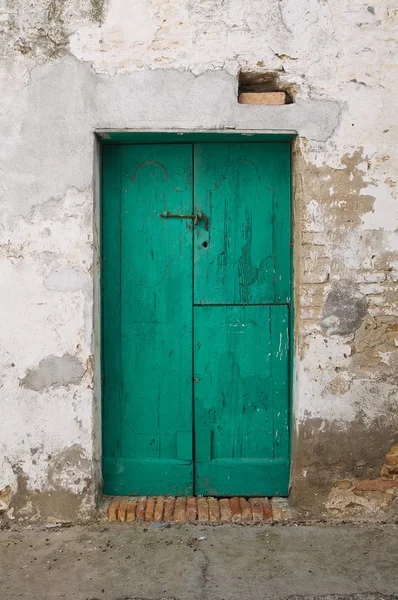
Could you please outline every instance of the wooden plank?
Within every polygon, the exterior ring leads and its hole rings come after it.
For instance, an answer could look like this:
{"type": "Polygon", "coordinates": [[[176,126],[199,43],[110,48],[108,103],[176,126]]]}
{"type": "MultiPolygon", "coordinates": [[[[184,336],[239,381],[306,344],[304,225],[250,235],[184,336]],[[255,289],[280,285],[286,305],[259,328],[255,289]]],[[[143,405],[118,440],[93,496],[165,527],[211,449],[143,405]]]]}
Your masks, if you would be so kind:
{"type": "Polygon", "coordinates": [[[291,190],[291,146],[287,144],[276,145],[273,154],[273,161],[274,179],[277,183],[275,190],[274,203],[273,234],[275,249],[275,304],[292,304],[292,299],[291,295],[292,287],[292,246],[293,242],[292,231],[291,190]]]}
{"type": "MultiPolygon", "coordinates": [[[[270,306],[203,306],[194,308],[195,370],[195,376],[200,380],[194,385],[195,399],[195,421],[198,432],[202,431],[211,432],[213,437],[211,458],[273,458],[273,406],[271,373],[271,342],[269,330],[270,306]]],[[[204,453],[202,448],[196,448],[196,455],[204,453]]],[[[199,444],[203,440],[196,435],[199,444]]]]}
{"type": "MultiPolygon", "coordinates": [[[[163,211],[174,213],[192,213],[192,150],[190,145],[163,146],[149,145],[120,147],[118,164],[120,231],[119,255],[112,253],[112,244],[116,248],[118,238],[108,230],[108,220],[104,220],[104,237],[107,241],[108,261],[115,272],[119,272],[119,297],[112,292],[110,303],[121,314],[115,330],[115,322],[104,321],[105,328],[112,330],[112,346],[105,341],[106,360],[110,362],[112,351],[119,355],[119,370],[113,372],[114,385],[120,390],[118,398],[118,423],[114,417],[113,422],[120,430],[120,460],[106,470],[105,485],[106,493],[121,493],[138,495],[192,494],[192,462],[178,460],[178,452],[183,452],[185,458],[190,458],[186,437],[192,434],[192,247],[193,230],[191,222],[183,219],[161,219],[163,211]],[[160,468],[159,477],[151,462],[160,468]]],[[[113,165],[103,164],[109,180],[117,180],[113,165]]],[[[104,202],[109,200],[105,189],[104,202]]],[[[104,457],[111,458],[109,450],[104,457]]],[[[106,399],[109,411],[110,402],[106,399]]]]}
{"type": "Polygon", "coordinates": [[[194,246],[195,260],[194,287],[194,304],[243,304],[290,303],[290,144],[196,144],[194,150],[195,181],[194,185],[195,211],[204,213],[210,221],[207,232],[202,221],[196,231],[194,246]]]}
{"type": "Polygon", "coordinates": [[[192,428],[188,431],[183,432],[181,431],[177,432],[177,455],[176,453],[177,459],[188,460],[192,461],[193,457],[193,441],[192,428]]]}
{"type": "Polygon", "coordinates": [[[252,495],[259,496],[287,496],[289,491],[289,460],[263,459],[241,460],[235,459],[217,459],[207,463],[201,463],[196,466],[196,473],[195,490],[198,495],[211,495],[217,497],[232,497],[236,495],[248,497],[252,495]]]}
{"type": "Polygon", "coordinates": [[[198,432],[211,431],[211,455],[206,463],[210,448],[200,446],[206,442],[203,436],[195,436],[195,451],[197,456],[195,489],[197,494],[224,495],[272,495],[287,490],[289,478],[288,447],[288,434],[281,431],[283,423],[278,413],[287,414],[288,404],[288,353],[280,351],[281,335],[283,349],[286,337],[287,307],[255,306],[201,306],[194,309],[194,362],[195,376],[198,380],[194,385],[195,421],[198,432]],[[286,460],[275,460],[275,423],[278,423],[278,455],[286,460]],[[282,376],[284,383],[275,383],[282,376]],[[278,318],[273,322],[274,309],[278,318]]]}
{"type": "Polygon", "coordinates": [[[287,400],[289,396],[289,319],[288,308],[285,306],[272,306],[270,313],[270,328],[272,353],[271,357],[272,363],[272,371],[273,375],[272,379],[274,403],[275,409],[273,413],[274,425],[273,429],[274,449],[274,458],[282,459],[286,459],[290,456],[289,439],[289,403],[287,400]]]}
{"type": "Polygon", "coordinates": [[[195,423],[195,459],[196,463],[201,462],[207,462],[211,460],[212,438],[212,432],[210,428],[204,430],[203,425],[201,421],[195,423]]]}
{"type": "MultiPolygon", "coordinates": [[[[103,164],[107,167],[103,168],[102,226],[101,230],[102,244],[102,267],[101,271],[102,295],[102,392],[102,409],[103,455],[107,457],[115,457],[120,456],[121,448],[121,397],[120,342],[120,270],[118,266],[120,262],[120,175],[121,171],[120,154],[120,147],[105,147],[103,151],[103,164]]],[[[104,494],[113,494],[105,481],[104,494]]]]}
{"type": "Polygon", "coordinates": [[[165,495],[180,496],[188,496],[192,494],[193,469],[192,461],[184,461],[157,459],[105,458],[103,460],[103,477],[109,487],[114,490],[114,495],[126,495],[131,488],[133,482],[136,491],[135,494],[141,496],[165,495]],[[155,490],[160,490],[158,494],[155,490]]]}

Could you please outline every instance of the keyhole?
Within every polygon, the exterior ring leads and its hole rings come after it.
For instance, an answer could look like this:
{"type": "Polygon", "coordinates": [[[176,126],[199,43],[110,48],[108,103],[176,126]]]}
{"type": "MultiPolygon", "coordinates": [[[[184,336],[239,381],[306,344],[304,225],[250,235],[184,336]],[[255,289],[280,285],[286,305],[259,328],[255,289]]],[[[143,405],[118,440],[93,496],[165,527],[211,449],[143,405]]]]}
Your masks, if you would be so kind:
{"type": "Polygon", "coordinates": [[[207,248],[208,244],[208,242],[206,241],[204,241],[203,244],[202,244],[204,248],[207,248]]]}

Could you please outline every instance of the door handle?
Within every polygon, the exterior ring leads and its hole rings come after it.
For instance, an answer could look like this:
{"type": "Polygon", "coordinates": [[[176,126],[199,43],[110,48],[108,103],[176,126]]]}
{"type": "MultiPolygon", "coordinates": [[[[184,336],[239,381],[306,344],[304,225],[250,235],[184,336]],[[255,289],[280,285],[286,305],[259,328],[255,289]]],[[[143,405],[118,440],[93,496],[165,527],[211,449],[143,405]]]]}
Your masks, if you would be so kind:
{"type": "Polygon", "coordinates": [[[159,215],[163,218],[176,218],[193,219],[195,227],[197,225],[199,220],[202,219],[204,222],[205,230],[208,231],[208,217],[201,212],[199,212],[196,214],[175,214],[165,211],[159,215]]]}

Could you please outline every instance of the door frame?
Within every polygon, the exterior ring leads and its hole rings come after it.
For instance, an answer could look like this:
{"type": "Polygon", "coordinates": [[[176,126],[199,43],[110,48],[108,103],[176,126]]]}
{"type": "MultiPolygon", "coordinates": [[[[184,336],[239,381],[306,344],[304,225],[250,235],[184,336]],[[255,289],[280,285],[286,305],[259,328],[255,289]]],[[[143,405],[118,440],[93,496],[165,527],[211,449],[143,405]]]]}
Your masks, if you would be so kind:
{"type": "Polygon", "coordinates": [[[96,405],[98,425],[94,434],[94,454],[96,459],[98,478],[100,482],[99,497],[102,496],[103,481],[102,470],[102,441],[103,437],[102,416],[103,403],[102,398],[103,354],[103,316],[102,301],[103,297],[102,254],[103,213],[102,209],[103,197],[102,181],[103,167],[103,158],[102,147],[110,145],[155,144],[224,143],[286,143],[290,144],[291,168],[291,178],[290,193],[291,215],[290,229],[291,235],[290,275],[289,328],[290,337],[289,352],[288,410],[289,414],[289,451],[290,471],[289,494],[291,489],[293,460],[292,452],[294,443],[293,426],[293,397],[295,332],[294,327],[294,260],[295,214],[293,199],[294,183],[294,143],[297,136],[297,131],[267,132],[239,131],[157,131],[120,131],[100,129],[96,131],[94,193],[97,200],[94,213],[94,242],[95,252],[98,258],[95,262],[94,275],[94,319],[95,323],[94,332],[94,392],[99,401],[96,405]]]}

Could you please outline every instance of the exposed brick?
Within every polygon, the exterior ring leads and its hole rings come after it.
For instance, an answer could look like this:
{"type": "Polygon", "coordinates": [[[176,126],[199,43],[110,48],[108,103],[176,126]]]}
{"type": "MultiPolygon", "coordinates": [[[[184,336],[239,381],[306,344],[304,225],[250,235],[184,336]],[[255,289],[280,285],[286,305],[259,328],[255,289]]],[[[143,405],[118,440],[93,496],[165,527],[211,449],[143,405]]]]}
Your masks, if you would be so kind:
{"type": "Polygon", "coordinates": [[[166,522],[171,521],[173,517],[175,498],[173,497],[167,497],[164,502],[164,511],[163,520],[166,522]]]}
{"type": "MultiPolygon", "coordinates": [[[[225,498],[219,499],[212,497],[207,498],[203,497],[198,498],[194,497],[160,497],[142,497],[137,500],[131,500],[127,497],[117,498],[112,499],[107,508],[107,514],[109,522],[127,522],[144,521],[149,522],[174,521],[179,523],[196,521],[216,523],[220,522],[249,523],[253,522],[258,523],[271,520],[273,515],[273,509],[267,498],[252,498],[248,499],[236,497],[231,499],[225,498]]],[[[398,481],[383,478],[369,482],[356,482],[356,491],[360,494],[363,489],[386,489],[398,486],[398,481]]],[[[287,504],[285,499],[272,499],[272,503],[276,502],[274,520],[284,520],[287,515],[287,504]],[[281,501],[285,503],[280,511],[278,505],[281,501]]]]}
{"type": "Polygon", "coordinates": [[[189,497],[187,498],[186,511],[186,516],[187,520],[191,522],[196,520],[197,518],[197,498],[195,497],[189,497]]]}
{"type": "Polygon", "coordinates": [[[109,522],[116,522],[118,517],[117,516],[118,508],[120,503],[120,499],[115,499],[117,500],[114,500],[109,504],[107,514],[109,522]]]}
{"type": "Polygon", "coordinates": [[[341,480],[337,480],[333,485],[334,488],[341,489],[351,489],[353,485],[351,480],[345,479],[339,479],[341,480]]]}
{"type": "Polygon", "coordinates": [[[252,512],[252,519],[254,523],[258,523],[263,522],[264,518],[262,498],[250,498],[249,501],[251,506],[252,512]]]}
{"type": "Polygon", "coordinates": [[[136,508],[136,518],[138,521],[142,521],[145,519],[146,505],[146,497],[143,497],[138,500],[136,508]]]}
{"type": "Polygon", "coordinates": [[[252,520],[252,511],[250,503],[244,498],[240,498],[240,504],[242,517],[242,521],[247,522],[251,522],[252,520]]]}
{"type": "Polygon", "coordinates": [[[386,456],[385,463],[389,466],[394,466],[398,465],[398,454],[389,454],[389,452],[386,456]]]}
{"type": "Polygon", "coordinates": [[[271,504],[268,499],[269,498],[262,498],[263,511],[264,519],[265,521],[269,521],[273,519],[273,510],[271,504]]]}
{"type": "Polygon", "coordinates": [[[129,523],[134,522],[136,518],[136,507],[137,503],[134,501],[130,501],[127,506],[126,517],[126,522],[129,523]]]}
{"type": "Polygon", "coordinates": [[[154,522],[162,522],[163,517],[164,503],[164,499],[162,496],[158,496],[160,497],[157,497],[156,502],[154,513],[154,522]]]}
{"type": "Polygon", "coordinates": [[[286,98],[285,92],[242,92],[239,96],[239,104],[264,105],[281,105],[285,104],[286,98]]]}
{"type": "Polygon", "coordinates": [[[380,476],[383,478],[387,478],[394,479],[398,474],[398,464],[396,465],[390,465],[384,464],[381,468],[380,472],[380,476]]]}
{"type": "Polygon", "coordinates": [[[359,292],[365,295],[377,295],[384,290],[383,289],[379,284],[366,283],[368,284],[359,285],[359,292]]]}
{"type": "Polygon", "coordinates": [[[294,517],[293,512],[288,502],[287,498],[275,497],[271,499],[272,515],[272,520],[276,522],[286,522],[291,521],[294,517]]]}
{"type": "Polygon", "coordinates": [[[209,514],[209,518],[210,522],[219,522],[220,520],[220,511],[218,499],[211,497],[209,499],[208,497],[209,514]]]}
{"type": "Polygon", "coordinates": [[[359,274],[356,281],[359,283],[381,283],[385,281],[386,279],[386,274],[382,272],[365,272],[359,274]]]}
{"type": "Polygon", "coordinates": [[[230,499],[231,517],[231,521],[235,523],[241,522],[242,518],[240,502],[240,500],[238,497],[234,497],[230,499]]]}
{"type": "Polygon", "coordinates": [[[207,498],[198,498],[197,504],[198,508],[198,520],[202,522],[207,522],[209,519],[209,512],[207,498]]]}
{"type": "Polygon", "coordinates": [[[315,284],[324,283],[328,281],[330,274],[330,259],[316,259],[304,259],[303,262],[303,283],[310,284],[315,284]]]}
{"type": "Polygon", "coordinates": [[[393,446],[389,452],[387,452],[385,462],[387,465],[392,466],[398,465],[398,446],[393,446]]]}
{"type": "Polygon", "coordinates": [[[128,499],[122,498],[119,505],[117,513],[117,517],[119,522],[125,522],[126,520],[126,515],[128,504],[128,499]]]}
{"type": "Polygon", "coordinates": [[[176,522],[185,522],[186,520],[186,497],[177,497],[175,503],[173,516],[173,520],[176,522]]]}
{"type": "Polygon", "coordinates": [[[395,480],[378,478],[374,480],[358,480],[354,482],[354,486],[356,490],[361,491],[374,491],[385,490],[393,488],[398,486],[398,480],[395,480]]]}
{"type": "Polygon", "coordinates": [[[220,520],[223,522],[229,522],[231,519],[232,514],[230,506],[230,502],[228,498],[224,498],[219,500],[220,516],[220,520]]]}
{"type": "Polygon", "coordinates": [[[148,497],[146,505],[145,516],[145,521],[149,521],[147,522],[153,521],[154,517],[154,514],[156,499],[155,497],[148,497]]]}

